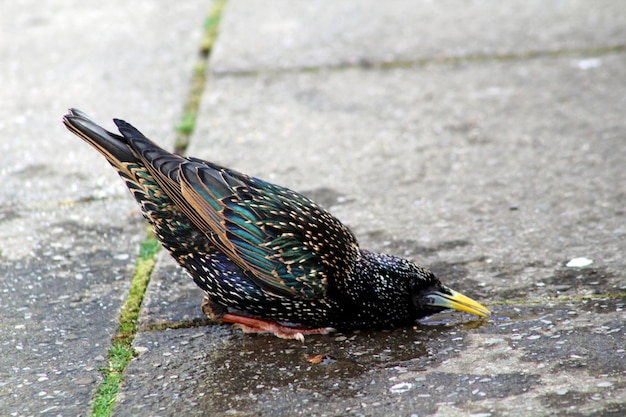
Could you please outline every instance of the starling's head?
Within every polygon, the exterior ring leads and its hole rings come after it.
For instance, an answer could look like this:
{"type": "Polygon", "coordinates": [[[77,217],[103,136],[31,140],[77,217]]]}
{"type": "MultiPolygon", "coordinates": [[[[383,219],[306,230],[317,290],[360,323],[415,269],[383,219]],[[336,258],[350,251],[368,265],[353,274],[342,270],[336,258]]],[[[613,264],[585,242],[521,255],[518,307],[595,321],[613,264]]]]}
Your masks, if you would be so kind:
{"type": "Polygon", "coordinates": [[[360,288],[356,292],[362,305],[378,305],[381,310],[376,310],[378,314],[385,313],[389,318],[409,322],[448,309],[453,309],[467,312],[481,316],[490,316],[490,311],[479,303],[443,285],[431,271],[402,258],[383,254],[361,251],[362,257],[353,276],[360,277],[360,285],[351,285],[351,289],[360,288]],[[369,292],[362,289],[366,287],[370,288],[369,292]]]}
{"type": "Polygon", "coordinates": [[[412,283],[412,297],[413,303],[420,317],[426,316],[432,314],[448,309],[458,310],[474,314],[480,316],[488,316],[492,313],[481,304],[466,296],[443,285],[435,275],[430,271],[415,265],[418,272],[416,277],[412,283]]]}

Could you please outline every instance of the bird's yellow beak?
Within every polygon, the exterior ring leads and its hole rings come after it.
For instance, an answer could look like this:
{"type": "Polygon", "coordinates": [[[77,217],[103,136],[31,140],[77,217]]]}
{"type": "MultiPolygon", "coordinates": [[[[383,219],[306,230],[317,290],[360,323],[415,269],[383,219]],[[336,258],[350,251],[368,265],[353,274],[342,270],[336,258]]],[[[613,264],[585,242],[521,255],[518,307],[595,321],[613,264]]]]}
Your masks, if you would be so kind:
{"type": "Polygon", "coordinates": [[[429,303],[430,305],[467,312],[473,314],[483,317],[492,315],[491,314],[490,310],[476,301],[458,292],[446,287],[445,290],[451,294],[449,294],[439,291],[434,292],[428,295],[429,303]]]}

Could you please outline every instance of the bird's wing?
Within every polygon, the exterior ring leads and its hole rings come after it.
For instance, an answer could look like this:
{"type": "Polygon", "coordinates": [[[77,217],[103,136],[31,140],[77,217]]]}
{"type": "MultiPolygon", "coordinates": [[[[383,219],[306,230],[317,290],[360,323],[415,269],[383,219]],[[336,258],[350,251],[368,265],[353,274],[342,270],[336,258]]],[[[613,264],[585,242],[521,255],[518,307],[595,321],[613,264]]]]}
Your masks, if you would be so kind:
{"type": "Polygon", "coordinates": [[[152,142],[127,122],[115,119],[115,123],[131,147],[163,190],[180,210],[203,234],[240,267],[251,272],[250,276],[263,290],[282,296],[309,299],[322,298],[332,286],[340,285],[339,280],[345,279],[351,271],[359,252],[356,240],[350,231],[332,215],[305,197],[293,191],[196,158],[186,158],[169,153],[152,142]]]}
{"type": "Polygon", "coordinates": [[[213,240],[215,244],[238,264],[253,273],[255,282],[263,289],[277,295],[307,299],[322,298],[334,281],[349,273],[358,252],[356,240],[348,228],[327,212],[305,197],[295,192],[231,170],[225,169],[204,161],[194,159],[180,165],[179,177],[182,200],[185,207],[180,207],[197,227],[213,240]]]}

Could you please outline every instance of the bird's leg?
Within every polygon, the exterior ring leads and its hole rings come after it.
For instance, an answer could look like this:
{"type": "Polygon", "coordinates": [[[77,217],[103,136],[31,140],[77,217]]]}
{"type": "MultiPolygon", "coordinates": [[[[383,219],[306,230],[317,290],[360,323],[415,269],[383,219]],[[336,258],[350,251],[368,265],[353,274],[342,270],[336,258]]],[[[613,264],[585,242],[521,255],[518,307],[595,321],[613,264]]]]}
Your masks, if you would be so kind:
{"type": "Polygon", "coordinates": [[[245,333],[270,333],[280,338],[287,339],[294,339],[304,342],[304,335],[321,334],[327,334],[336,330],[330,327],[310,328],[292,326],[285,326],[273,321],[262,319],[231,313],[225,313],[221,318],[221,322],[233,323],[235,327],[239,328],[245,333]]]}
{"type": "Polygon", "coordinates": [[[240,329],[245,333],[270,333],[280,338],[287,339],[294,339],[304,342],[304,335],[319,334],[327,334],[336,330],[329,327],[315,328],[293,327],[282,325],[276,322],[268,320],[250,317],[233,313],[228,313],[226,308],[219,304],[214,302],[205,294],[201,307],[204,314],[208,316],[211,320],[234,324],[234,326],[240,329]]]}

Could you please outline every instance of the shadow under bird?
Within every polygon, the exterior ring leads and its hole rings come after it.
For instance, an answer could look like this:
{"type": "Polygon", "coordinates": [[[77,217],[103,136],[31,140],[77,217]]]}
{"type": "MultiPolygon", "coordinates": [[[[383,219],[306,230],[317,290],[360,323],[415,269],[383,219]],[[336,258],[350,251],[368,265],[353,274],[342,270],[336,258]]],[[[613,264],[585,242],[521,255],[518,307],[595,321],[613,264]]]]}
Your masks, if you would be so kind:
{"type": "Polygon", "coordinates": [[[490,316],[489,310],[477,302],[443,285],[431,271],[402,258],[362,250],[350,230],[331,214],[303,195],[288,189],[203,160],[171,153],[158,146],[125,121],[113,119],[121,135],[107,131],[79,110],[71,109],[64,119],[66,127],[101,153],[118,172],[138,203],[160,242],[206,294],[202,310],[214,320],[233,323],[245,332],[269,332],[279,337],[303,340],[305,334],[324,334],[334,330],[350,330],[360,328],[389,328],[414,324],[417,319],[448,309],[460,310],[480,316],[490,316]]]}

